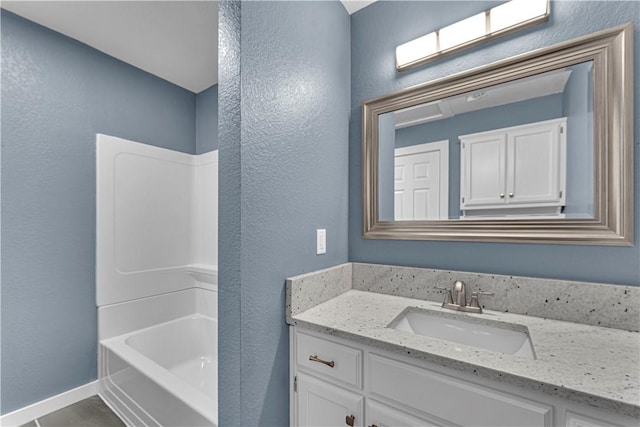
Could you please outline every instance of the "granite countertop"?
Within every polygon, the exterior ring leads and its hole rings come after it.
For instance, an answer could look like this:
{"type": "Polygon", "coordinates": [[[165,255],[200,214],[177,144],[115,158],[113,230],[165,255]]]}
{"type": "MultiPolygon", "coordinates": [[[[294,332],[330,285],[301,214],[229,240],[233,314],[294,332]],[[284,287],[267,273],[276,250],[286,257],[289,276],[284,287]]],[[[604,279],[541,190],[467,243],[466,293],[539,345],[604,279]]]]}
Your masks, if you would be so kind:
{"type": "Polygon", "coordinates": [[[290,317],[290,323],[403,355],[417,358],[476,375],[539,391],[578,402],[614,411],[620,414],[640,418],[640,333],[523,315],[485,310],[484,314],[471,314],[442,309],[437,302],[349,289],[344,293],[290,317]],[[387,328],[394,319],[409,307],[414,307],[526,326],[535,349],[537,360],[472,347],[387,328]]]}

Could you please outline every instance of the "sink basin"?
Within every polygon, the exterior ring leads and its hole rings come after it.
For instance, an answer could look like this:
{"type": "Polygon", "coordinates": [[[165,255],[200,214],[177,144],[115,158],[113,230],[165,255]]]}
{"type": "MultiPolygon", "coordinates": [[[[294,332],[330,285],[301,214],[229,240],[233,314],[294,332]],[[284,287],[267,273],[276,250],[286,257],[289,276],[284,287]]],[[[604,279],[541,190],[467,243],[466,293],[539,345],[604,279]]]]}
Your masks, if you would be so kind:
{"type": "MultiPolygon", "coordinates": [[[[424,336],[508,354],[535,359],[533,346],[524,326],[499,322],[483,320],[481,324],[473,319],[460,316],[456,319],[456,314],[444,316],[437,312],[431,313],[421,310],[408,310],[396,318],[389,326],[394,329],[424,336]]],[[[460,347],[458,351],[464,351],[460,347]]]]}

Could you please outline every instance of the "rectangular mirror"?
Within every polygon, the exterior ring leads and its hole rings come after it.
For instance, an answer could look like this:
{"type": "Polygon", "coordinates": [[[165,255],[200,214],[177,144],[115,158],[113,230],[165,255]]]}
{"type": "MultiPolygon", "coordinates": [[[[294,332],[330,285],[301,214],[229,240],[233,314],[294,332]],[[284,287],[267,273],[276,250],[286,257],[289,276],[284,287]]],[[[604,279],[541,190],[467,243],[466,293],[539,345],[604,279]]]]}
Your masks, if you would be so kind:
{"type": "Polygon", "coordinates": [[[632,238],[633,200],[632,26],[628,24],[405,90],[365,102],[363,108],[364,238],[500,241],[629,245],[632,238]]]}

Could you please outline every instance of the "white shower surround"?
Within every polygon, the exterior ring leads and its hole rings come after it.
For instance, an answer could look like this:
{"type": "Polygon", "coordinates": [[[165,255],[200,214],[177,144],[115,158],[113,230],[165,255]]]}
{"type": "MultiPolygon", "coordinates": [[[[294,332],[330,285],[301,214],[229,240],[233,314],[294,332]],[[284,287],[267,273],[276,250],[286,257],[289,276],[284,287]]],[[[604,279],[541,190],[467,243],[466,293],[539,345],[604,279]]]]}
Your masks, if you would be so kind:
{"type": "Polygon", "coordinates": [[[198,279],[201,274],[217,275],[217,246],[218,150],[198,155],[192,155],[99,134],[97,138],[97,202],[96,293],[97,305],[100,306],[202,285],[198,279]]]}
{"type": "Polygon", "coordinates": [[[97,135],[97,208],[96,299],[98,307],[99,369],[100,395],[129,426],[160,426],[177,425],[206,426],[217,425],[217,190],[218,159],[216,151],[195,156],[104,135],[97,135]]]}

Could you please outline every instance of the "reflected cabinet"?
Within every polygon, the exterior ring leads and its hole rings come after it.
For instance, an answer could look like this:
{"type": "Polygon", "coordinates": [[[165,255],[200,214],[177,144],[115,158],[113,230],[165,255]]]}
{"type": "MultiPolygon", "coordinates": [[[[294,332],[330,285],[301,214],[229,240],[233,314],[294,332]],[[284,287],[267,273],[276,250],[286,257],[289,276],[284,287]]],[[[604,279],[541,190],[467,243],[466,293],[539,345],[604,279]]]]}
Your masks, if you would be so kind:
{"type": "Polygon", "coordinates": [[[464,218],[473,218],[522,216],[555,218],[560,216],[565,204],[565,193],[566,169],[565,165],[566,145],[566,118],[559,119],[474,134],[460,136],[461,150],[461,199],[460,203],[464,218]]]}

